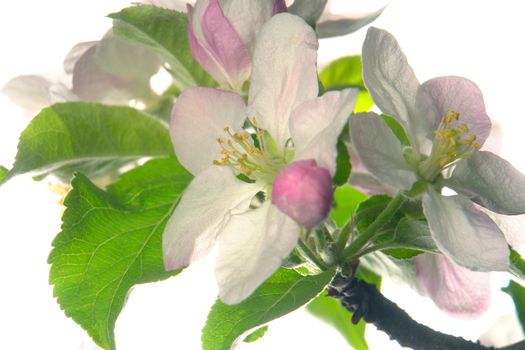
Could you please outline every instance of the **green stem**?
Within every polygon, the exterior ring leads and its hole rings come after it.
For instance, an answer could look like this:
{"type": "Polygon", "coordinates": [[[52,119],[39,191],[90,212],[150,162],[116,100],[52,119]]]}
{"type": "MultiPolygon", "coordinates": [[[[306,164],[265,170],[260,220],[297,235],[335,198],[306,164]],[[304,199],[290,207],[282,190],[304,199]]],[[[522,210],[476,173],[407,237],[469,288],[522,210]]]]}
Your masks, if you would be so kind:
{"type": "Polygon", "coordinates": [[[337,240],[337,253],[340,257],[349,239],[351,231],[355,228],[354,227],[353,219],[350,220],[350,221],[345,224],[341,230],[337,240]]]}
{"type": "Polygon", "coordinates": [[[400,191],[389,203],[381,213],[377,217],[367,228],[363,233],[358,235],[356,239],[343,251],[343,257],[346,259],[352,256],[360,250],[377,232],[380,229],[387,223],[402,205],[404,202],[404,196],[400,191]]]}
{"type": "Polygon", "coordinates": [[[300,249],[300,250],[306,258],[316,265],[317,267],[323,271],[327,270],[329,268],[320,258],[316,256],[312,250],[307,246],[303,240],[299,239],[298,241],[298,245],[300,249]]]}

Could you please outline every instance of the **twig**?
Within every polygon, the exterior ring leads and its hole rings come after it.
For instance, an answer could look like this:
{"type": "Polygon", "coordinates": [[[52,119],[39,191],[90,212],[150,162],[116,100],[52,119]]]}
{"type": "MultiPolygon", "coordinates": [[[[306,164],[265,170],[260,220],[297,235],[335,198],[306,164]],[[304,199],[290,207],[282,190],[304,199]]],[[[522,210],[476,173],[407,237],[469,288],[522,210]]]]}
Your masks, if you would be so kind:
{"type": "MultiPolygon", "coordinates": [[[[388,334],[390,338],[396,341],[402,346],[418,350],[478,350],[495,349],[457,337],[436,331],[413,320],[407,313],[394,303],[383,296],[374,285],[352,278],[347,278],[338,273],[328,288],[328,295],[341,301],[343,306],[353,313],[352,322],[356,325],[362,317],[366,322],[374,324],[376,328],[388,334]]],[[[525,340],[518,343],[498,349],[501,350],[525,350],[525,340]]]]}

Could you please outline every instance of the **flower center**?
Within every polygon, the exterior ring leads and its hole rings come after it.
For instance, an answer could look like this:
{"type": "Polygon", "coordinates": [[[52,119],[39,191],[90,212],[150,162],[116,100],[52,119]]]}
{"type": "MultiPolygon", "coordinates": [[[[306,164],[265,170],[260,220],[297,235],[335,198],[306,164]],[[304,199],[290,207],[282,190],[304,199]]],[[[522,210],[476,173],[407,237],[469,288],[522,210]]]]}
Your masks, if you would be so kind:
{"type": "Polygon", "coordinates": [[[458,160],[470,157],[472,153],[482,146],[476,142],[477,138],[475,134],[469,133],[469,129],[468,124],[459,124],[460,115],[456,112],[452,111],[443,117],[435,133],[431,154],[424,160],[420,163],[418,169],[421,176],[428,181],[433,181],[444,170],[456,164],[458,160]]]}
{"type": "Polygon", "coordinates": [[[238,133],[234,132],[228,127],[224,127],[225,136],[217,138],[217,142],[221,148],[220,152],[221,156],[220,160],[214,160],[213,164],[219,166],[230,166],[237,174],[242,174],[251,179],[256,180],[262,180],[268,183],[272,182],[275,176],[286,163],[282,157],[275,156],[265,148],[267,141],[263,130],[258,128],[256,118],[251,118],[251,128],[253,132],[246,132],[238,133]]]}

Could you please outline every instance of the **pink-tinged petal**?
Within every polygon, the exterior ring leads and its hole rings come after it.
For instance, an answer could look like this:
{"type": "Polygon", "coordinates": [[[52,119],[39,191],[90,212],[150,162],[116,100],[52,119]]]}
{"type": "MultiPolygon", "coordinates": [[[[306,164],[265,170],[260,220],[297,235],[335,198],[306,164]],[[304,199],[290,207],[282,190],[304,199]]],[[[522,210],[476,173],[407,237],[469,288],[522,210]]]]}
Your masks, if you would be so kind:
{"type": "Polygon", "coordinates": [[[79,59],[86,51],[92,47],[97,45],[100,42],[96,41],[92,41],[90,42],[85,42],[79,43],[72,47],[64,59],[63,64],[64,71],[68,74],[72,74],[74,67],[76,63],[79,59]]]}
{"type": "Polygon", "coordinates": [[[180,95],[174,105],[171,118],[170,129],[171,136],[177,158],[184,167],[194,175],[208,168],[214,161],[221,158],[221,148],[216,139],[226,135],[224,128],[229,127],[235,130],[240,129],[246,117],[244,101],[239,95],[232,93],[210,88],[199,87],[185,90],[180,95]]]}
{"type": "Polygon", "coordinates": [[[184,267],[208,253],[213,246],[218,236],[233,215],[248,210],[251,199],[260,190],[260,186],[243,182],[237,179],[229,168],[211,166],[196,177],[187,188],[184,193],[167,224],[163,236],[163,252],[165,268],[169,271],[184,267]]]}
{"type": "Polygon", "coordinates": [[[129,100],[134,97],[132,92],[133,84],[125,78],[114,75],[100,69],[97,63],[95,55],[97,51],[97,46],[92,46],[78,59],[73,69],[72,78],[72,92],[82,100],[100,102],[110,102],[116,104],[127,104],[129,100]]]}
{"type": "Polygon", "coordinates": [[[354,14],[336,15],[326,11],[327,5],[317,24],[316,30],[321,38],[326,38],[344,35],[352,33],[372,22],[379,17],[385,8],[384,7],[372,12],[361,14],[354,14]]]}
{"type": "Polygon", "coordinates": [[[225,304],[235,304],[241,302],[280,267],[283,259],[287,257],[296,245],[299,231],[299,226],[291,219],[267,201],[260,207],[241,214],[232,216],[219,238],[219,251],[215,270],[215,274],[219,287],[219,297],[225,304]]]}
{"type": "Polygon", "coordinates": [[[354,89],[347,89],[340,91],[331,91],[326,93],[320,97],[306,101],[297,107],[292,113],[290,119],[290,133],[295,146],[295,160],[308,159],[315,159],[320,167],[328,169],[331,175],[335,175],[336,167],[337,147],[336,149],[337,140],[341,132],[353,111],[357,96],[358,90],[354,89]]]}
{"type": "Polygon", "coordinates": [[[480,151],[473,154],[469,159],[463,160],[457,165],[451,177],[447,181],[447,186],[462,194],[467,196],[476,203],[497,213],[511,215],[525,214],[525,175],[520,172],[507,161],[496,155],[490,152],[480,151]]]}
{"type": "Polygon", "coordinates": [[[306,101],[318,96],[318,86],[316,64],[318,43],[315,32],[301,18],[285,13],[274,15],[265,25],[258,37],[253,60],[253,68],[249,96],[249,117],[256,117],[260,127],[268,131],[280,147],[284,146],[290,135],[288,124],[291,113],[297,106],[306,101]]]}
{"type": "Polygon", "coordinates": [[[444,256],[425,253],[418,256],[414,259],[416,268],[416,276],[419,284],[439,308],[452,316],[460,318],[475,318],[480,316],[489,308],[491,297],[490,278],[490,274],[486,272],[475,272],[462,267],[456,264],[444,256]]]}
{"type": "Polygon", "coordinates": [[[318,225],[325,219],[329,212],[332,204],[333,197],[332,176],[328,170],[318,166],[315,160],[309,159],[294,162],[288,165],[280,171],[274,180],[272,190],[272,203],[276,205],[279,209],[304,227],[309,229],[318,225]]]}
{"type": "Polygon", "coordinates": [[[367,32],[362,52],[363,72],[363,78],[366,86],[373,100],[382,112],[397,119],[407,130],[412,143],[416,142],[417,128],[419,116],[416,112],[416,96],[419,83],[405,56],[395,38],[388,32],[371,26],[367,32]]]}
{"type": "Polygon", "coordinates": [[[203,12],[201,8],[205,6],[197,3],[194,13],[189,6],[190,24],[191,30],[189,30],[190,47],[195,58],[218,82],[226,82],[234,89],[240,91],[245,81],[249,78],[251,67],[250,53],[233,26],[223,12],[221,8],[218,0],[209,0],[203,12]]]}
{"type": "Polygon", "coordinates": [[[483,97],[481,91],[475,83],[465,78],[454,76],[449,76],[445,77],[439,77],[431,79],[422,84],[421,89],[432,99],[432,111],[426,111],[433,116],[436,127],[442,117],[453,111],[459,113],[459,120],[451,122],[458,125],[465,124],[469,127],[469,134],[476,135],[476,142],[481,145],[484,143],[490,132],[491,127],[491,123],[490,119],[486,113],[483,97]]]}
{"type": "Polygon", "coordinates": [[[504,235],[494,221],[486,214],[475,208],[471,201],[465,197],[456,195],[446,197],[429,188],[427,193],[423,197],[423,210],[428,222],[431,234],[440,250],[458,264],[474,271],[504,271],[508,269],[509,250],[504,235]]]}
{"type": "Polygon", "coordinates": [[[416,176],[414,170],[410,168],[403,156],[403,149],[401,144],[397,138],[383,120],[374,113],[361,113],[350,118],[350,129],[351,141],[362,162],[369,172],[379,180],[387,184],[397,188],[410,189],[416,180],[416,176]]]}
{"type": "Polygon", "coordinates": [[[2,93],[6,95],[10,100],[21,108],[26,117],[33,117],[43,108],[50,105],[49,98],[49,90],[52,84],[52,82],[42,76],[32,75],[20,75],[8,81],[2,88],[2,93]]]}
{"type": "Polygon", "coordinates": [[[272,1],[264,0],[220,0],[221,7],[226,17],[235,29],[242,41],[246,46],[252,55],[255,47],[256,38],[262,27],[274,14],[274,9],[275,5],[272,1]]]}

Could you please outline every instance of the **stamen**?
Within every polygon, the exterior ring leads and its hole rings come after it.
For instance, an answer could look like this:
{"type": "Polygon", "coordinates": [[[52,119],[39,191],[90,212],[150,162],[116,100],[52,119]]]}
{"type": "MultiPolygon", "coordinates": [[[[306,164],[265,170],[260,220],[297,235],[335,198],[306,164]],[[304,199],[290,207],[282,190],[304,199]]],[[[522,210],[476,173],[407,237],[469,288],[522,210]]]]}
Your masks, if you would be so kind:
{"type": "Polygon", "coordinates": [[[482,146],[475,142],[478,137],[474,134],[469,134],[470,128],[466,123],[459,124],[460,114],[456,112],[452,111],[441,118],[440,124],[433,134],[435,135],[431,153],[428,157],[419,164],[419,172],[422,177],[429,181],[433,181],[443,170],[456,164],[458,160],[470,157],[473,152],[482,146]]]}

